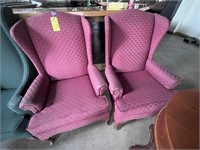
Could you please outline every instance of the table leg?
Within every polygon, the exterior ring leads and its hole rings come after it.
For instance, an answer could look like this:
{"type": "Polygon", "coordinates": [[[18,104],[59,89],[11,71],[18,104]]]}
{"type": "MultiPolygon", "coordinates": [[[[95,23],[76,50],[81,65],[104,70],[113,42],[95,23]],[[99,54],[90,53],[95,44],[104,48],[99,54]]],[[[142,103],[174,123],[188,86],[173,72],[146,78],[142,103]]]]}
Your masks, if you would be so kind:
{"type": "Polygon", "coordinates": [[[150,140],[148,144],[146,145],[135,145],[130,147],[129,150],[145,149],[156,149],[154,141],[154,133],[153,135],[154,131],[154,126],[152,123],[149,127],[150,135],[150,140]]]}

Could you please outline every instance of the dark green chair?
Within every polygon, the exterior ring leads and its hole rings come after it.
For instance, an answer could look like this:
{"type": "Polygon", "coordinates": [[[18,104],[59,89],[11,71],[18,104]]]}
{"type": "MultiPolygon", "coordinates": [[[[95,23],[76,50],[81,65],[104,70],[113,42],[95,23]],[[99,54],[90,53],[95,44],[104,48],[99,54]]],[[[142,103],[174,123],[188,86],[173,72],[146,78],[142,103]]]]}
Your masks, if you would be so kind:
{"type": "Polygon", "coordinates": [[[36,75],[36,71],[31,63],[21,50],[15,43],[11,38],[9,32],[10,27],[19,19],[17,16],[13,15],[11,10],[5,7],[1,7],[1,61],[0,59],[1,65],[1,102],[0,100],[1,108],[1,140],[6,139],[24,138],[32,135],[26,131],[26,126],[31,115],[31,112],[26,112],[20,109],[19,105],[24,94],[36,75]]]}

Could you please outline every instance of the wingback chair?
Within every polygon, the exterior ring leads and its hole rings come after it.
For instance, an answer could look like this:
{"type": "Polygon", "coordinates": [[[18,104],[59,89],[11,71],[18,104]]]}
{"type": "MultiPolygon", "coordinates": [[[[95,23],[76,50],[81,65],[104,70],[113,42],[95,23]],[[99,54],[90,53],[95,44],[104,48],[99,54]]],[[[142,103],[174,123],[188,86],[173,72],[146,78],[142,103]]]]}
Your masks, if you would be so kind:
{"type": "Polygon", "coordinates": [[[155,50],[160,41],[167,31],[169,24],[167,19],[157,14],[153,14],[137,10],[132,9],[105,17],[106,50],[106,67],[105,71],[106,77],[109,83],[109,88],[114,100],[114,119],[116,128],[123,123],[129,120],[137,119],[147,117],[156,113],[165,105],[174,93],[173,88],[180,83],[180,78],[177,76],[172,74],[155,62],[152,58],[155,50]]]}
{"type": "Polygon", "coordinates": [[[99,71],[95,67],[92,62],[91,28],[88,22],[84,17],[58,12],[49,13],[51,12],[25,19],[18,22],[11,28],[10,33],[13,38],[30,59],[38,71],[38,75],[29,88],[26,93],[20,104],[20,108],[24,110],[29,110],[34,113],[28,125],[27,130],[34,136],[42,140],[48,139],[50,137],[59,133],[72,130],[89,124],[99,120],[109,120],[109,108],[107,100],[103,95],[107,88],[107,84],[102,77],[99,71]],[[60,27],[60,31],[54,31],[49,18],[53,15],[58,18],[58,23],[60,27]]]}
{"type": "Polygon", "coordinates": [[[1,111],[1,123],[0,128],[1,126],[0,139],[2,140],[9,139],[24,138],[32,135],[26,131],[26,126],[31,114],[29,111],[24,111],[18,107],[24,94],[27,88],[33,80],[35,76],[35,72],[33,67],[30,62],[25,55],[12,39],[10,36],[9,31],[10,27],[20,18],[12,14],[12,10],[8,8],[1,6],[1,16],[0,20],[1,32],[1,76],[1,107],[0,105],[1,111]]]}

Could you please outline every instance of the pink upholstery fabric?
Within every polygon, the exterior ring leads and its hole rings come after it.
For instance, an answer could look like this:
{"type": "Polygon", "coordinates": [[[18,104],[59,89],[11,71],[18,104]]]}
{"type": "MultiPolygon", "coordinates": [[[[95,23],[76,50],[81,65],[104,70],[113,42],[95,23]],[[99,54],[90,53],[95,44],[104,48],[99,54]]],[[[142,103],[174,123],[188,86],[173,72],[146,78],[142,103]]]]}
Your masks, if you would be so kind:
{"type": "Polygon", "coordinates": [[[155,13],[154,16],[155,19],[154,24],[153,36],[152,37],[150,50],[149,54],[148,59],[152,59],[154,53],[156,49],[156,48],[163,37],[167,31],[169,26],[169,21],[164,17],[155,13]]]}
{"type": "Polygon", "coordinates": [[[111,47],[110,49],[111,45],[111,29],[110,25],[111,27],[110,18],[107,16],[106,15],[104,20],[105,28],[105,42],[106,40],[105,45],[105,61],[106,65],[110,65],[111,64],[110,51],[111,47]]]}
{"type": "Polygon", "coordinates": [[[93,87],[96,94],[97,95],[99,96],[104,95],[105,91],[109,88],[107,88],[108,86],[105,80],[102,76],[98,69],[94,66],[94,65],[90,64],[88,66],[88,73],[93,87]]]}
{"type": "Polygon", "coordinates": [[[92,56],[92,33],[90,25],[88,21],[83,17],[81,17],[83,26],[84,34],[86,40],[85,40],[87,51],[88,65],[88,73],[93,87],[97,96],[98,94],[99,96],[104,94],[107,89],[108,86],[105,80],[100,73],[97,68],[93,65],[92,56]]]}
{"type": "Polygon", "coordinates": [[[46,139],[53,135],[80,127],[99,120],[109,120],[109,107],[105,97],[96,95],[102,95],[107,87],[106,83],[92,63],[91,38],[91,30],[88,22],[82,17],[58,12],[56,14],[60,25],[61,31],[59,32],[53,32],[50,22],[51,13],[43,14],[39,16],[33,17],[17,22],[10,30],[11,35],[17,43],[31,60],[38,71],[38,75],[29,88],[21,102],[20,107],[26,110],[30,110],[34,113],[36,113],[31,119],[28,126],[28,131],[38,138],[42,140],[46,139]]]}
{"type": "Polygon", "coordinates": [[[93,64],[92,57],[92,33],[90,25],[86,18],[82,17],[81,18],[82,23],[84,34],[85,40],[87,52],[88,63],[93,64]]]}
{"type": "Polygon", "coordinates": [[[113,68],[110,64],[111,64],[110,56],[111,42],[111,27],[110,18],[107,16],[105,16],[105,41],[106,39],[105,46],[105,50],[106,48],[105,55],[106,55],[105,60],[106,64],[105,73],[107,79],[109,83],[109,89],[114,98],[115,99],[116,99],[122,96],[123,92],[123,88],[120,82],[117,77],[113,68]]]}
{"type": "MultiPolygon", "coordinates": [[[[28,131],[32,133],[35,136],[42,140],[48,138],[56,133],[56,134],[73,129],[77,126],[75,123],[79,124],[79,121],[83,121],[88,119],[95,120],[95,118],[104,114],[108,113],[108,104],[104,97],[96,97],[91,84],[88,75],[75,78],[52,82],[49,93],[50,93],[46,104],[45,109],[33,116],[30,121],[28,128],[28,131]]],[[[108,115],[104,115],[104,120],[108,119],[108,115]]],[[[84,123],[88,124],[87,122],[84,123]]]]}
{"type": "Polygon", "coordinates": [[[172,74],[168,71],[151,60],[157,46],[168,29],[169,23],[167,19],[157,14],[153,14],[137,10],[132,9],[105,17],[106,53],[106,67],[105,71],[106,77],[109,83],[109,88],[114,99],[114,117],[115,123],[122,123],[129,120],[143,118],[154,114],[160,110],[168,101],[174,93],[171,89],[175,87],[179,82],[180,78],[172,74]],[[117,91],[115,95],[115,91],[117,91]]]}
{"type": "Polygon", "coordinates": [[[38,72],[38,75],[32,83],[22,99],[19,107],[24,110],[29,110],[33,112],[34,113],[36,113],[43,109],[44,106],[46,102],[46,97],[48,93],[48,88],[50,83],[49,78],[43,68],[40,61],[37,56],[34,46],[27,31],[25,21],[23,20],[21,20],[18,22],[11,28],[10,33],[12,37],[25,53],[30,59],[36,68],[38,72]]]}
{"type": "Polygon", "coordinates": [[[52,16],[50,12],[36,17],[29,18],[25,21],[30,35],[33,43],[35,47],[37,53],[47,73],[52,80],[58,80],[70,78],[79,76],[87,74],[87,58],[85,42],[81,18],[74,15],[70,15],[63,13],[56,13],[61,30],[60,32],[54,32],[51,25],[50,18],[52,16]]]}
{"type": "Polygon", "coordinates": [[[116,122],[125,122],[128,117],[129,119],[127,120],[136,119],[137,119],[141,117],[146,117],[150,115],[152,115],[159,111],[169,100],[170,98],[174,93],[174,91],[165,89],[162,85],[153,78],[147,71],[143,70],[143,71],[132,72],[126,73],[118,73],[117,75],[119,79],[123,85],[124,91],[124,95],[119,99],[117,99],[115,105],[116,105],[114,118],[116,122]]]}
{"type": "MultiPolygon", "coordinates": [[[[108,120],[109,116],[109,113],[108,112],[101,114],[99,114],[95,116],[96,111],[90,111],[88,112],[88,116],[90,116],[90,117],[77,121],[72,122],[71,124],[67,124],[68,119],[58,120],[57,119],[58,123],[61,123],[61,126],[58,127],[54,129],[50,130],[47,132],[43,132],[35,134],[35,136],[39,138],[41,140],[45,140],[50,136],[56,135],[54,134],[57,133],[61,133],[66,131],[70,131],[87,125],[97,121],[100,120],[108,120]],[[92,118],[91,115],[94,115],[92,118]],[[62,124],[64,123],[65,121],[65,124],[62,124]]],[[[72,116],[75,117],[82,118],[81,116],[83,115],[85,118],[86,111],[85,113],[74,115],[72,116]]]]}
{"type": "Polygon", "coordinates": [[[112,45],[110,48],[110,55],[111,63],[114,69],[118,72],[128,72],[132,71],[143,70],[145,67],[145,62],[148,56],[154,24],[154,15],[150,13],[139,11],[133,9],[131,10],[121,12],[123,13],[110,15],[110,22],[111,34],[110,43],[111,41],[112,45]]]}
{"type": "Polygon", "coordinates": [[[114,98],[115,99],[120,98],[122,96],[123,92],[123,88],[120,81],[119,80],[111,65],[107,65],[105,71],[105,73],[106,77],[109,82],[109,89],[114,98]]]}
{"type": "Polygon", "coordinates": [[[161,84],[167,89],[171,89],[175,88],[179,83],[180,85],[180,77],[176,76],[176,75],[171,73],[165,68],[155,62],[156,61],[151,60],[147,60],[146,65],[146,70],[161,84]]]}

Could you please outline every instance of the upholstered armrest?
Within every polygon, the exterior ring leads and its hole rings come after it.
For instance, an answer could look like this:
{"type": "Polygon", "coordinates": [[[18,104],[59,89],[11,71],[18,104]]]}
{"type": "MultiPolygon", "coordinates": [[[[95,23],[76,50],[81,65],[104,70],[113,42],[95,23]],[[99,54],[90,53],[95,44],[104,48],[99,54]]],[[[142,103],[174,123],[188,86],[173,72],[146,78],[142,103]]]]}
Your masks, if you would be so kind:
{"type": "Polygon", "coordinates": [[[37,76],[30,86],[22,99],[22,100],[19,106],[22,109],[26,111],[28,110],[33,112],[34,114],[42,110],[44,106],[46,103],[47,96],[49,88],[49,84],[50,84],[48,76],[43,74],[41,74],[37,76]]]}
{"type": "Polygon", "coordinates": [[[92,85],[97,96],[99,96],[103,95],[108,88],[108,86],[105,80],[102,76],[98,69],[92,64],[89,64],[88,67],[88,72],[92,85]]]}
{"type": "Polygon", "coordinates": [[[180,77],[177,76],[171,73],[165,68],[156,63],[155,61],[151,60],[147,60],[146,65],[146,71],[147,71],[162,85],[167,89],[172,89],[178,85],[179,83],[180,85],[180,77]]]}
{"type": "Polygon", "coordinates": [[[19,108],[19,105],[21,101],[22,97],[21,95],[14,94],[10,100],[9,101],[8,105],[7,105],[9,109],[16,113],[20,115],[24,115],[28,113],[19,108]]]}
{"type": "Polygon", "coordinates": [[[116,99],[117,99],[121,97],[123,93],[123,89],[122,85],[119,80],[113,69],[111,65],[107,65],[105,70],[105,74],[107,79],[109,83],[109,89],[115,100],[116,99]]]}

